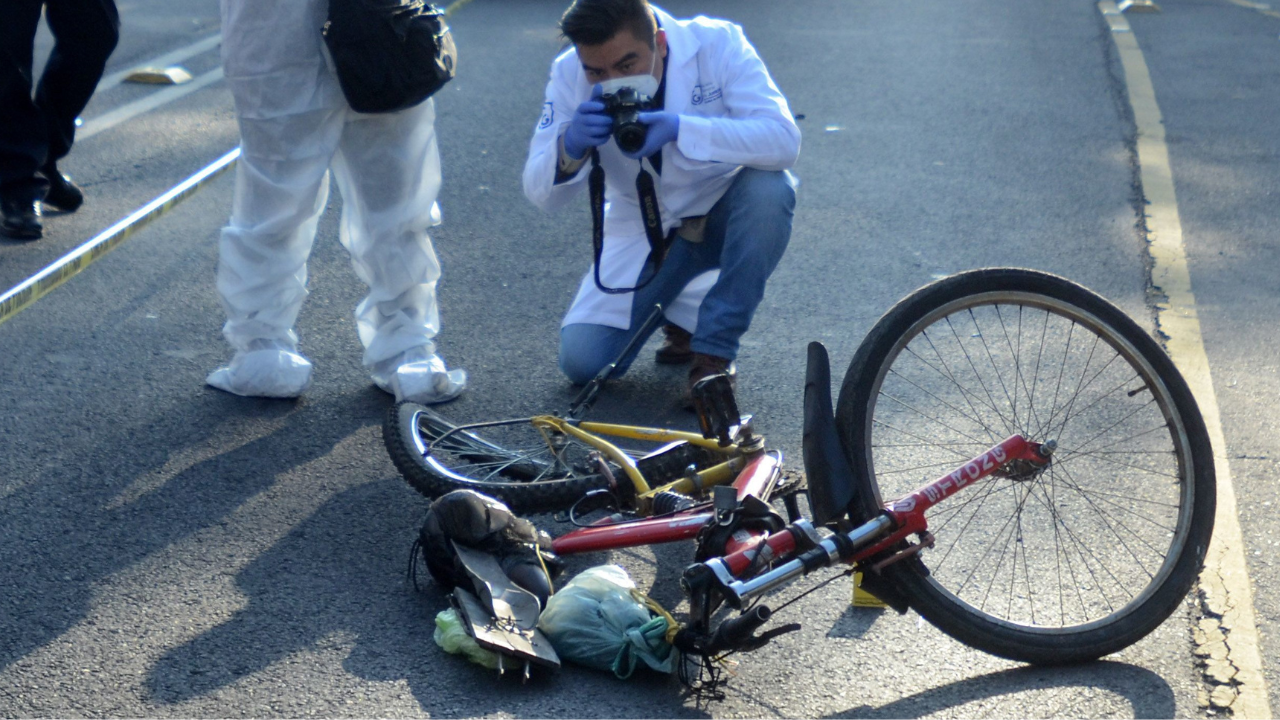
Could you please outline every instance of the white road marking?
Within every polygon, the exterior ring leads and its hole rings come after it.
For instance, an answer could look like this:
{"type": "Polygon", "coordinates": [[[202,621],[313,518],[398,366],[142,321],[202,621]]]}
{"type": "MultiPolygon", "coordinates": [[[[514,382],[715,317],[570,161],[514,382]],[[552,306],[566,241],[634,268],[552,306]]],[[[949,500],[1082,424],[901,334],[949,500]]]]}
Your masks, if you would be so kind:
{"type": "Polygon", "coordinates": [[[190,94],[221,80],[223,76],[223,69],[219,67],[195,78],[189,83],[165,88],[133,102],[126,104],[84,123],[76,132],[76,141],[82,141],[142,114],[190,94]]]}
{"type": "MultiPolygon", "coordinates": [[[[236,148],[185,181],[77,248],[19,285],[0,295],[0,325],[113,249],[139,228],[180,202],[222,172],[233,166],[240,155],[240,148],[236,148]]],[[[76,141],[82,141],[142,114],[183,97],[223,79],[223,69],[219,67],[197,77],[190,83],[163,89],[85,122],[76,132],[76,141]]],[[[146,61],[144,65],[167,66],[212,50],[221,42],[222,34],[217,34],[146,61]]],[[[105,76],[97,84],[96,93],[118,86],[137,65],[105,76]]],[[[472,0],[454,0],[445,10],[446,17],[451,16],[472,0]]]]}
{"type": "Polygon", "coordinates": [[[450,17],[463,7],[471,2],[473,0],[453,0],[444,10],[445,17],[450,17]]]}
{"type": "Polygon", "coordinates": [[[1273,9],[1270,4],[1264,3],[1252,2],[1249,0],[1226,0],[1238,6],[1253,10],[1265,15],[1272,17],[1280,18],[1280,13],[1273,9]]]}
{"type": "Polygon", "coordinates": [[[1162,117],[1144,57],[1128,23],[1110,0],[1097,3],[1113,31],[1138,132],[1137,150],[1142,191],[1148,203],[1146,223],[1153,262],[1152,283],[1168,300],[1157,305],[1157,323],[1168,338],[1167,349],[1194,393],[1210,435],[1217,474],[1217,503],[1214,533],[1200,580],[1205,605],[1221,617],[1218,621],[1226,648],[1225,661],[1209,656],[1209,673],[1227,679],[1222,696],[1213,698],[1216,705],[1228,704],[1234,716],[1255,719],[1272,718],[1262,665],[1252,595],[1245,559],[1245,550],[1223,430],[1192,288],[1162,117]]]}
{"type": "Polygon", "coordinates": [[[106,75],[101,79],[96,87],[95,93],[99,94],[117,86],[122,83],[125,77],[134,70],[141,67],[165,67],[183,62],[188,59],[205,53],[215,48],[220,44],[223,36],[219,33],[184,47],[132,65],[126,69],[106,75]]]}

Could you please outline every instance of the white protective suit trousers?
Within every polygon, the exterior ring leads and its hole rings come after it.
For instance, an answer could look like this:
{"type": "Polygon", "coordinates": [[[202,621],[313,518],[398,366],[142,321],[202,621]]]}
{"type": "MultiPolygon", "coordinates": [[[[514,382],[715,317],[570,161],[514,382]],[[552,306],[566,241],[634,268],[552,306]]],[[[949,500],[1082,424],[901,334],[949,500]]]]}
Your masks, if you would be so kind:
{"type": "Polygon", "coordinates": [[[441,270],[426,229],[440,221],[435,202],[442,178],[434,128],[434,105],[430,100],[406,111],[384,114],[357,114],[349,108],[323,53],[320,32],[328,2],[324,0],[223,0],[223,55],[227,81],[234,96],[242,140],[242,156],[238,164],[232,215],[220,238],[217,286],[227,317],[223,335],[238,353],[267,342],[296,349],[295,322],[307,292],[307,265],[320,215],[326,206],[331,168],[343,200],[340,235],[358,277],[369,286],[369,293],[355,310],[359,337],[365,349],[363,363],[372,369],[415,347],[432,354],[439,323],[435,289],[441,270]]]}

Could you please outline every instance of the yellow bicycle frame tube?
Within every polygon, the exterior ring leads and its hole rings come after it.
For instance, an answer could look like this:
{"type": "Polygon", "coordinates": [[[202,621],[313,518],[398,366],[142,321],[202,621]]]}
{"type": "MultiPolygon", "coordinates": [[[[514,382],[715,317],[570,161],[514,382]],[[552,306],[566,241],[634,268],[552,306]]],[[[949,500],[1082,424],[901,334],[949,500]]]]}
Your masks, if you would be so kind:
{"type": "MultiPolygon", "coordinates": [[[[666,429],[591,422],[572,423],[560,417],[546,415],[533,417],[530,422],[535,428],[560,432],[573,437],[595,448],[621,467],[631,481],[639,497],[653,492],[646,479],[636,466],[635,461],[619,448],[596,434],[656,442],[686,441],[692,444],[720,451],[731,451],[732,447],[723,449],[716,440],[704,438],[701,434],[666,429]]],[[[689,491],[695,489],[695,485],[706,486],[722,483],[735,476],[742,463],[730,462],[719,464],[700,473],[698,482],[685,478],[664,486],[658,490],[689,491]]]]}

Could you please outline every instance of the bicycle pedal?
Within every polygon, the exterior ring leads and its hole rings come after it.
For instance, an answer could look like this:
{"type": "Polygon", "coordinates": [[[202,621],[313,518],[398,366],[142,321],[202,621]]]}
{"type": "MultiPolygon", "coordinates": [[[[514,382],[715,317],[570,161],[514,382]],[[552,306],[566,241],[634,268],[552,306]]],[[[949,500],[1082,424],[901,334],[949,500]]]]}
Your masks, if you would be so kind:
{"type": "Polygon", "coordinates": [[[704,438],[717,440],[721,447],[726,447],[732,444],[742,424],[742,419],[737,407],[732,385],[728,375],[721,373],[700,379],[692,388],[692,395],[702,434],[704,438]]]}

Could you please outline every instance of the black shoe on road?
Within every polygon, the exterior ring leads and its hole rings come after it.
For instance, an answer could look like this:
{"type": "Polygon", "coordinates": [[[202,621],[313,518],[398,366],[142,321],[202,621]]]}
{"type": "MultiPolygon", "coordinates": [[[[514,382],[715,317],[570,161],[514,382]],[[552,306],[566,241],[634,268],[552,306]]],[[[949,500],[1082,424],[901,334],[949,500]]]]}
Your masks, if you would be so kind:
{"type": "Polygon", "coordinates": [[[0,236],[16,240],[36,240],[42,238],[42,226],[40,220],[41,211],[39,202],[32,200],[26,201],[0,200],[0,212],[3,216],[3,220],[0,224],[0,236]]]}
{"type": "Polygon", "coordinates": [[[55,166],[50,165],[45,167],[41,172],[49,182],[49,187],[43,201],[45,205],[64,212],[74,212],[82,205],[84,198],[83,191],[68,177],[60,173],[55,166]]]}

